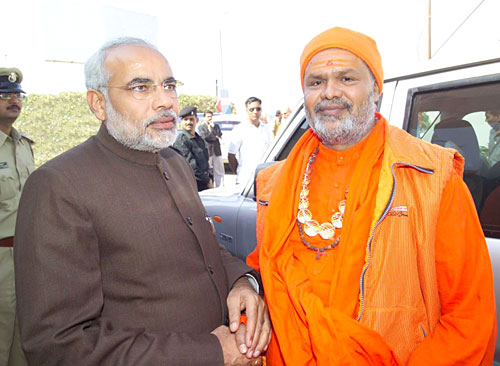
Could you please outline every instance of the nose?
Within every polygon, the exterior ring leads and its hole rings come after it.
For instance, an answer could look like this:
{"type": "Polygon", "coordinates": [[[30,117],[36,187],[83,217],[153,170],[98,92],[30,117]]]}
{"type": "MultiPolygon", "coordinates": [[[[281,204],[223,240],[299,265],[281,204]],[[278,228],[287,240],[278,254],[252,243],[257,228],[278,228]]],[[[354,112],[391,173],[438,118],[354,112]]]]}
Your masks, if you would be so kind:
{"type": "Polygon", "coordinates": [[[153,109],[157,110],[160,109],[170,109],[178,104],[177,94],[171,92],[162,88],[156,88],[152,100],[153,105],[153,109]]]}
{"type": "Polygon", "coordinates": [[[14,103],[14,101],[20,102],[21,100],[21,99],[16,93],[12,93],[11,95],[10,93],[10,97],[9,101],[10,103],[14,103]]]}
{"type": "Polygon", "coordinates": [[[325,85],[324,89],[322,91],[322,98],[325,99],[341,98],[343,94],[343,90],[341,88],[339,84],[336,80],[328,80],[328,81],[325,85]]]}

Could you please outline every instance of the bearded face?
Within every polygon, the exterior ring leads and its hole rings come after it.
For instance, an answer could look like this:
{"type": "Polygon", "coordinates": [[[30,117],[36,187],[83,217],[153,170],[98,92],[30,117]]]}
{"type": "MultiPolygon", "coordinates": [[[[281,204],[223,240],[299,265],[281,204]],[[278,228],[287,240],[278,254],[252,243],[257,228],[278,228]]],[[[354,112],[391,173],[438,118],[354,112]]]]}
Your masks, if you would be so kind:
{"type": "Polygon", "coordinates": [[[151,124],[161,119],[170,117],[177,121],[177,114],[171,109],[164,110],[156,115],[141,121],[131,121],[120,114],[113,108],[112,103],[108,100],[106,104],[106,111],[107,119],[105,124],[110,135],[123,145],[131,149],[149,152],[156,152],[172,145],[176,138],[177,132],[175,128],[167,129],[154,129],[150,127],[151,124]]]}
{"type": "Polygon", "coordinates": [[[368,135],[376,123],[375,118],[376,104],[379,95],[374,76],[366,64],[359,57],[348,51],[336,48],[332,48],[321,51],[313,56],[305,69],[304,80],[304,101],[307,120],[324,145],[332,149],[343,150],[359,142],[368,135]]]}
{"type": "Polygon", "coordinates": [[[305,110],[307,120],[316,134],[325,146],[351,146],[361,141],[368,135],[375,125],[375,119],[376,105],[374,99],[374,94],[372,90],[358,108],[355,108],[351,102],[344,98],[325,99],[314,106],[314,116],[312,116],[308,109],[305,110]],[[344,107],[344,113],[336,115],[328,114],[323,112],[339,106],[340,105],[344,107]]]}

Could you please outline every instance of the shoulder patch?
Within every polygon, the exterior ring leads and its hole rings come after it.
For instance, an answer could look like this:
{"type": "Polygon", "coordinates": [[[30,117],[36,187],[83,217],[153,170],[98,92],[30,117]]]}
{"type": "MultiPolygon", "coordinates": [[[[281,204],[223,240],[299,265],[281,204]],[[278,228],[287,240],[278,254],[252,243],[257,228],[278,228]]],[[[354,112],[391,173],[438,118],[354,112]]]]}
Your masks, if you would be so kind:
{"type": "Polygon", "coordinates": [[[26,134],[24,132],[20,132],[21,137],[26,139],[31,144],[35,144],[34,140],[32,139],[26,134]]]}

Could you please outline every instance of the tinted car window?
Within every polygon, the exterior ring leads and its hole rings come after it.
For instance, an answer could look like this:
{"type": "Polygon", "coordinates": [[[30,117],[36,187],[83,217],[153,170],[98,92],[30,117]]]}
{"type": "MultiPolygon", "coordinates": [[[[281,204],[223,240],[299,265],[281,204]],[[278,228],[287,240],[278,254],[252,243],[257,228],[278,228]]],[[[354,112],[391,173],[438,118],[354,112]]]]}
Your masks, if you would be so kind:
{"type": "Polygon", "coordinates": [[[465,158],[464,179],[472,195],[485,235],[491,237],[500,238],[500,175],[499,159],[493,150],[500,140],[494,140],[498,130],[486,120],[486,111],[500,110],[500,81],[475,83],[470,82],[460,86],[449,83],[441,88],[434,86],[428,90],[421,88],[409,92],[411,107],[408,131],[413,135],[435,144],[456,149],[465,158]]]}
{"type": "Polygon", "coordinates": [[[307,119],[303,118],[300,123],[298,128],[296,129],[279,154],[277,158],[280,161],[286,159],[290,152],[293,148],[302,135],[306,132],[309,127],[309,125],[306,120],[307,119]]]}

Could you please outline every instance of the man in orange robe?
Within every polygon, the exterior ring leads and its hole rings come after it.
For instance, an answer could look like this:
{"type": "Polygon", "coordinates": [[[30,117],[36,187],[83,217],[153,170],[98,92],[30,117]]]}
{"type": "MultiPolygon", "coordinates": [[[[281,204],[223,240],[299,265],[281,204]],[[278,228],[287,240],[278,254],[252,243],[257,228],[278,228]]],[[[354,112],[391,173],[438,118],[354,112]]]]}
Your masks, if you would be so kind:
{"type": "Polygon", "coordinates": [[[392,126],[375,109],[384,84],[381,58],[374,41],[365,35],[342,28],[333,28],[318,35],[305,48],[301,57],[301,75],[307,119],[312,128],[298,142],[286,160],[262,171],[258,177],[257,247],[246,261],[261,272],[274,331],[267,355],[267,365],[492,365],[496,335],[496,317],[492,270],[487,248],[472,198],[462,178],[464,160],[456,151],[423,142],[392,126]]]}

